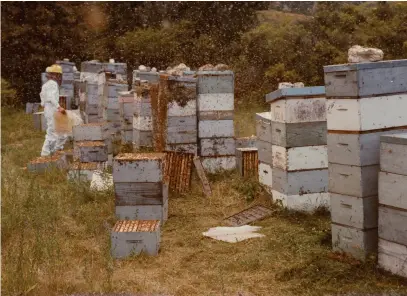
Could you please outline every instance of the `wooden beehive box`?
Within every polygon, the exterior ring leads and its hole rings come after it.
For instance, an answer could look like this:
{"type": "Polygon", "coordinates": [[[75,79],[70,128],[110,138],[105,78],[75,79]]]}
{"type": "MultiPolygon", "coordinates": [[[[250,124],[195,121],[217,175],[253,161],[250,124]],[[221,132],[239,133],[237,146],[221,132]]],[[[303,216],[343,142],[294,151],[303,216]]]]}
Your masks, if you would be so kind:
{"type": "Polygon", "coordinates": [[[149,255],[157,255],[160,247],[160,238],[161,232],[160,225],[160,221],[156,220],[121,220],[116,223],[111,232],[111,253],[113,258],[124,258],[133,255],[137,255],[143,252],[149,255]]]}

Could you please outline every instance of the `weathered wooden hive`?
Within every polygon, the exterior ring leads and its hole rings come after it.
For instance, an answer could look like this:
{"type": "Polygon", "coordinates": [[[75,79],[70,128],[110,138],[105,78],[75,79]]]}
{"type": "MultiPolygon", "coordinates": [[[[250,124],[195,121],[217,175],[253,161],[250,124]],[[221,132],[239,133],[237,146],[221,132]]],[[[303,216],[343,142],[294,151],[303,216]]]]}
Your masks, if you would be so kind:
{"type": "Polygon", "coordinates": [[[135,86],[134,97],[133,130],[133,146],[136,150],[141,147],[153,147],[153,124],[152,101],[152,96],[158,97],[158,83],[154,83],[152,84],[147,81],[143,81],[135,86]]]}
{"type": "Polygon", "coordinates": [[[271,125],[271,112],[265,112],[261,113],[256,113],[255,117],[256,121],[256,146],[258,150],[258,162],[259,160],[258,169],[259,181],[268,192],[271,193],[272,183],[272,145],[271,136],[272,132],[271,125]]]}
{"type": "Polygon", "coordinates": [[[115,79],[107,79],[104,89],[102,105],[102,116],[103,120],[107,121],[109,125],[109,130],[111,134],[116,136],[120,135],[121,131],[121,123],[119,105],[119,92],[124,92],[128,91],[128,86],[126,81],[115,79]]]}
{"type": "MultiPolygon", "coordinates": [[[[396,274],[407,278],[407,190],[407,133],[389,135],[381,136],[380,159],[379,188],[378,200],[379,204],[378,211],[378,262],[379,266],[387,270],[396,274]]],[[[374,219],[377,215],[371,215],[368,219],[374,219]]]]}
{"type": "Polygon", "coordinates": [[[122,144],[131,143],[133,142],[133,121],[135,105],[134,91],[129,91],[127,92],[119,92],[119,109],[121,125],[121,140],[122,144]]]}
{"type": "Polygon", "coordinates": [[[312,211],[322,206],[328,206],[329,202],[328,190],[328,164],[326,140],[326,134],[325,87],[305,87],[303,88],[282,88],[267,95],[266,100],[271,106],[271,154],[267,152],[268,159],[272,160],[272,193],[274,201],[280,201],[286,208],[304,211],[312,211]]]}
{"type": "Polygon", "coordinates": [[[120,219],[143,220],[159,220],[163,223],[167,220],[168,214],[168,184],[164,177],[165,161],[165,153],[126,153],[120,154],[114,158],[113,165],[113,178],[115,190],[116,204],[116,216],[120,219]]]}
{"type": "Polygon", "coordinates": [[[111,232],[111,254],[113,258],[124,258],[133,255],[137,255],[141,253],[144,253],[148,255],[157,255],[160,247],[160,220],[121,220],[117,221],[111,232]]]}
{"type": "Polygon", "coordinates": [[[235,153],[234,123],[233,119],[234,111],[234,73],[231,71],[199,71],[196,73],[198,78],[197,85],[198,137],[199,155],[201,156],[202,164],[207,171],[214,172],[221,170],[227,170],[235,168],[236,164],[235,153]]]}
{"type": "Polygon", "coordinates": [[[380,168],[380,136],[407,130],[407,121],[407,60],[364,63],[324,66],[327,101],[328,154],[329,166],[329,187],[332,209],[332,241],[334,250],[340,250],[351,254],[357,258],[364,259],[368,254],[377,252],[378,233],[377,228],[377,217],[378,175],[380,168]]]}
{"type": "Polygon", "coordinates": [[[70,63],[68,59],[64,59],[64,60],[55,62],[61,66],[63,72],[62,77],[62,83],[60,89],[60,96],[66,97],[66,108],[64,109],[71,109],[71,105],[74,99],[74,69],[75,63],[71,62],[70,63]]]}

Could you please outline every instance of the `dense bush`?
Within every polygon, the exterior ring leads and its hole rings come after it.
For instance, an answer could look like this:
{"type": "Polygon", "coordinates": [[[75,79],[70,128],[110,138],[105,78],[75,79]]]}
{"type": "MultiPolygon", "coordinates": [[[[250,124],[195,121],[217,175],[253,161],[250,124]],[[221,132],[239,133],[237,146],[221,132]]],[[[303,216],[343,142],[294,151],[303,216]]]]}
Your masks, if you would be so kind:
{"type": "Polygon", "coordinates": [[[305,2],[299,7],[282,3],[278,9],[307,13],[303,15],[273,11],[259,23],[256,19],[257,12],[270,6],[265,2],[120,2],[88,3],[84,2],[48,3],[33,2],[27,3],[10,2],[2,4],[2,46],[3,58],[1,62],[3,75],[17,91],[20,101],[37,101],[40,84],[40,74],[46,66],[57,59],[68,57],[76,62],[92,58],[104,60],[111,58],[128,63],[129,71],[141,64],[163,68],[182,62],[194,68],[207,63],[225,63],[231,65],[236,74],[236,94],[238,99],[261,101],[265,93],[275,89],[280,81],[302,81],[307,85],[323,85],[323,65],[346,62],[348,48],[356,44],[381,48],[385,54],[385,59],[398,59],[407,57],[407,4],[400,2],[365,2],[361,3],[319,2],[317,6],[312,2],[305,2]]]}

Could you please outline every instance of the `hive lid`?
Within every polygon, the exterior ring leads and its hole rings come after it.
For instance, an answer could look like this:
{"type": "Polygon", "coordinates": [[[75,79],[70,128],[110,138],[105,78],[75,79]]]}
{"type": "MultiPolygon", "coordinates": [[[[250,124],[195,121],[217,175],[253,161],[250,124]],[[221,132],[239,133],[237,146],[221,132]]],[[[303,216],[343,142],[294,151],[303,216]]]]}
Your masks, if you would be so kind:
{"type": "Polygon", "coordinates": [[[324,66],[324,73],[343,71],[356,70],[370,69],[383,68],[404,67],[407,67],[407,59],[402,59],[404,60],[391,60],[375,62],[355,63],[344,64],[334,65],[330,65],[324,66]]]}
{"type": "Polygon", "coordinates": [[[114,233],[115,232],[150,232],[158,230],[160,225],[160,221],[158,220],[120,220],[119,222],[118,220],[113,228],[114,233]]]}
{"type": "Polygon", "coordinates": [[[113,159],[118,160],[164,160],[166,155],[164,154],[166,153],[123,153],[118,155],[113,159]]]}
{"type": "Polygon", "coordinates": [[[295,97],[316,96],[321,96],[325,95],[325,87],[323,86],[315,86],[315,87],[293,88],[285,88],[279,89],[270,93],[266,95],[266,102],[270,103],[276,100],[286,97],[295,97]]]}
{"type": "Polygon", "coordinates": [[[394,144],[407,145],[407,133],[397,133],[399,134],[383,135],[379,138],[381,142],[394,144]]]}

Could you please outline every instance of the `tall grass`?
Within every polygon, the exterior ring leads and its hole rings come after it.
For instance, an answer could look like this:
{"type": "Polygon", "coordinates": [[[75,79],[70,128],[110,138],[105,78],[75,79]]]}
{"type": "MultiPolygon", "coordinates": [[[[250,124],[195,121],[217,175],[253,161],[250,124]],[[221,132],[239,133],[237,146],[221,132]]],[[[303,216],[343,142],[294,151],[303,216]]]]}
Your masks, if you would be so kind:
{"type": "Polygon", "coordinates": [[[2,120],[2,234],[2,295],[58,295],[89,292],[108,292],[159,293],[174,295],[235,295],[239,292],[257,295],[325,295],[329,293],[350,292],[377,293],[387,291],[407,293],[406,287],[401,279],[378,271],[371,262],[363,264],[341,255],[332,253],[330,249],[330,225],[329,216],[325,214],[308,215],[286,211],[270,204],[269,198],[254,178],[242,179],[234,172],[209,176],[213,193],[209,198],[204,195],[199,180],[194,175],[191,191],[187,194],[169,196],[169,219],[163,228],[160,253],[157,257],[138,256],[124,260],[113,260],[110,256],[110,228],[114,223],[114,195],[112,190],[102,193],[91,191],[88,184],[75,184],[67,182],[65,173],[57,170],[41,174],[28,173],[23,167],[31,159],[39,155],[43,139],[43,133],[32,131],[31,117],[20,112],[4,110],[2,120]],[[274,211],[272,216],[256,224],[261,226],[265,237],[232,244],[204,238],[201,233],[212,227],[221,225],[223,218],[256,203],[268,204],[274,211]]]}

